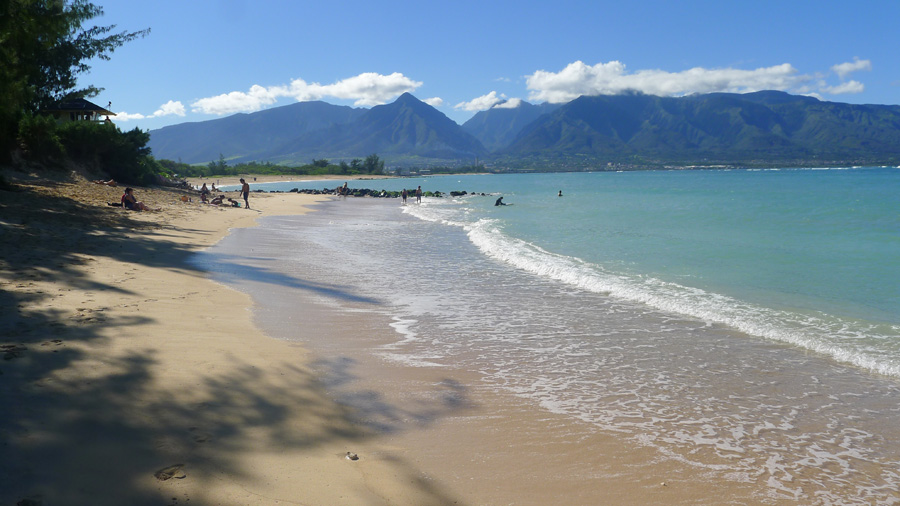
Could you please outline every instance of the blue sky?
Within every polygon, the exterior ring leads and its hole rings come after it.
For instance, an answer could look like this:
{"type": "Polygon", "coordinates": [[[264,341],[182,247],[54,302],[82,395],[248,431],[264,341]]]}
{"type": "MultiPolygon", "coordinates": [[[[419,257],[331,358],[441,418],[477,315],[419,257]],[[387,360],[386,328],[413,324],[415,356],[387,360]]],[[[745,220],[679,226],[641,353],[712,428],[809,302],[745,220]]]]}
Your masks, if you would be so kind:
{"type": "Polygon", "coordinates": [[[151,28],[151,33],[116,50],[109,61],[95,60],[80,82],[106,89],[91,101],[103,106],[110,102],[120,128],[150,130],[177,123],[202,121],[310,100],[364,108],[391,102],[406,91],[431,104],[460,124],[487,107],[512,107],[518,102],[564,102],[581,95],[606,94],[631,89],[657,95],[674,96],[718,91],[739,92],[775,89],[837,102],[900,104],[900,67],[898,63],[900,0],[845,1],[756,0],[752,1],[598,0],[412,2],[403,0],[250,0],[157,0],[149,3],[130,0],[94,0],[106,13],[91,22],[129,31],[151,28]]]}

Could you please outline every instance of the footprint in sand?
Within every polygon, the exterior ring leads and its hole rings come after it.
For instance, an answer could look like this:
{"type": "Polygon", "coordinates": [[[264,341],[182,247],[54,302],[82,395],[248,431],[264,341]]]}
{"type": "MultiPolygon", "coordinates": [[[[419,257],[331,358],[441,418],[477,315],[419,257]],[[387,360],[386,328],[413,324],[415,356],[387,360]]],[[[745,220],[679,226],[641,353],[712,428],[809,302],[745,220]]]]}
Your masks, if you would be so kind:
{"type": "Polygon", "coordinates": [[[178,479],[182,479],[186,477],[186,475],[182,470],[185,464],[176,464],[171,466],[166,467],[155,472],[154,475],[159,481],[165,481],[173,478],[178,479]]]}
{"type": "Polygon", "coordinates": [[[210,441],[212,436],[208,433],[196,427],[192,427],[188,430],[191,432],[193,440],[198,443],[204,443],[210,441]]]}
{"type": "Polygon", "coordinates": [[[23,356],[27,348],[23,346],[15,345],[0,345],[0,352],[3,352],[3,360],[11,360],[23,356]]]}

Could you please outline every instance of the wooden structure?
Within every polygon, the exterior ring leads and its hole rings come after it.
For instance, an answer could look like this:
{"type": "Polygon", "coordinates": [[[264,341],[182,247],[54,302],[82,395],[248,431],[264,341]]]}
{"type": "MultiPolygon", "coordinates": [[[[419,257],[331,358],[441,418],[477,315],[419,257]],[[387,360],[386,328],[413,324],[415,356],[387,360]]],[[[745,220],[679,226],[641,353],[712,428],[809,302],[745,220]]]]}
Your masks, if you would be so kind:
{"type": "Polygon", "coordinates": [[[110,121],[109,117],[116,114],[107,109],[96,105],[89,101],[81,98],[56,103],[44,111],[54,116],[58,122],[81,121],[93,121],[97,122],[106,121],[110,121]]]}

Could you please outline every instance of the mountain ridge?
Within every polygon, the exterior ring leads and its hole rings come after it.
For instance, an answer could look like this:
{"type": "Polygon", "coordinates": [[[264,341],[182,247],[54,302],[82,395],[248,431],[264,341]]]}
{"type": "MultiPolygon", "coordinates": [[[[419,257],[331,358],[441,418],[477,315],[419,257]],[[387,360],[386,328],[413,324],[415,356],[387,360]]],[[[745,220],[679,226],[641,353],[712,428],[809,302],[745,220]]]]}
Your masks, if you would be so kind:
{"type": "Polygon", "coordinates": [[[368,109],[337,106],[323,102],[306,102],[199,123],[186,123],[152,131],[150,146],[156,156],[201,164],[218,158],[220,153],[230,161],[268,161],[288,165],[303,165],[314,158],[349,159],[378,154],[390,166],[462,165],[481,160],[499,169],[580,170],[618,164],[637,166],[724,164],[737,165],[860,164],[892,164],[900,161],[900,105],[852,105],[774,91],[746,93],[713,93],[670,98],[636,93],[580,97],[566,104],[532,104],[522,101],[515,107],[495,107],[477,114],[462,126],[407,92],[393,102],[368,109]]]}

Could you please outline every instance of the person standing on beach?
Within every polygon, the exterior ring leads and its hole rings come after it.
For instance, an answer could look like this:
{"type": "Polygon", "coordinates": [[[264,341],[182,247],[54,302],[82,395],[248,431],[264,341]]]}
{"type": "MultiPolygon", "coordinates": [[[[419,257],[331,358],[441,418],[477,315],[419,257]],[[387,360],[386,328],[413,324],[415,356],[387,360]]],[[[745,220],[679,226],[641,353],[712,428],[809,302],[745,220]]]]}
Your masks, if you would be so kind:
{"type": "Polygon", "coordinates": [[[407,203],[408,193],[407,189],[404,188],[401,193],[402,200],[402,204],[405,205],[407,203]]]}
{"type": "Polygon", "coordinates": [[[421,204],[422,192],[421,186],[418,186],[417,190],[416,191],[416,198],[417,204],[421,204]]]}
{"type": "Polygon", "coordinates": [[[250,210],[249,202],[248,197],[249,199],[249,195],[250,189],[249,184],[242,178],[239,180],[242,184],[241,193],[245,202],[246,208],[250,210]]]}

